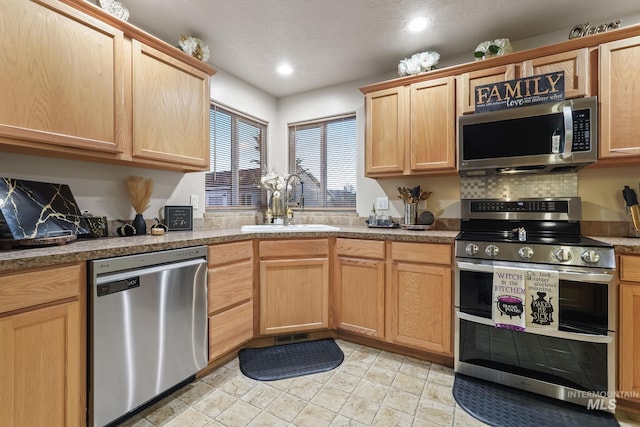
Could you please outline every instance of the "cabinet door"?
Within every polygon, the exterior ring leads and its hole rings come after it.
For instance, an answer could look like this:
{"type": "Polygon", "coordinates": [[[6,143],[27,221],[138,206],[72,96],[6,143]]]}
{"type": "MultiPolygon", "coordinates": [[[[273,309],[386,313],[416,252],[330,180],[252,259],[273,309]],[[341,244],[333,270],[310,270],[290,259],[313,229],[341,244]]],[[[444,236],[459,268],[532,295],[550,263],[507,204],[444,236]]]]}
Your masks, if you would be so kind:
{"type": "Polygon", "coordinates": [[[45,143],[49,146],[82,148],[114,153],[122,151],[118,131],[125,127],[124,98],[123,33],[58,1],[49,0],[31,1],[0,1],[0,26],[3,36],[3,47],[0,51],[0,91],[2,99],[0,103],[0,139],[6,144],[42,148],[38,144],[45,143]]]}
{"type": "Polygon", "coordinates": [[[82,317],[80,301],[35,310],[0,319],[0,426],[84,426],[86,383],[80,367],[85,365],[85,356],[84,339],[81,332],[82,317]]]}
{"type": "Polygon", "coordinates": [[[619,376],[618,389],[625,392],[629,392],[640,393],[640,361],[638,361],[636,355],[640,353],[640,286],[623,284],[619,286],[620,292],[620,314],[619,355],[618,361],[619,367],[619,376]]]}
{"type": "Polygon", "coordinates": [[[447,267],[401,262],[393,262],[392,267],[388,301],[389,300],[387,330],[388,337],[392,342],[448,355],[452,355],[451,342],[451,269],[447,267]]]}
{"type": "Polygon", "coordinates": [[[365,175],[372,177],[391,175],[402,175],[405,168],[405,144],[408,128],[407,95],[403,86],[370,93],[365,96],[366,123],[365,140],[365,175]]]}
{"type": "Polygon", "coordinates": [[[337,257],[335,268],[334,296],[335,324],[337,328],[346,330],[373,337],[383,338],[384,334],[384,302],[385,264],[383,260],[372,260],[337,257]]]}
{"type": "Polygon", "coordinates": [[[249,301],[209,317],[209,362],[240,346],[246,342],[253,338],[253,301],[249,301]]]}
{"type": "Polygon", "coordinates": [[[590,80],[589,71],[589,51],[586,47],[582,49],[575,50],[528,60],[523,62],[522,72],[522,76],[525,77],[560,71],[564,71],[565,81],[565,98],[575,98],[579,97],[590,96],[589,85],[590,80]]]}
{"type": "Polygon", "coordinates": [[[618,158],[628,156],[640,156],[640,140],[637,136],[640,132],[640,77],[637,72],[640,62],[640,36],[601,45],[599,50],[600,74],[599,84],[600,104],[600,158],[618,158]]]}
{"type": "Polygon", "coordinates": [[[482,85],[510,80],[517,77],[515,64],[507,64],[507,65],[478,70],[466,73],[459,76],[460,83],[458,93],[458,114],[465,114],[474,113],[475,109],[475,87],[482,85]]]}
{"type": "Polygon", "coordinates": [[[147,159],[173,163],[192,167],[193,169],[208,170],[209,162],[209,76],[205,73],[135,40],[132,45],[133,55],[133,156],[139,159],[147,159]]]}
{"type": "Polygon", "coordinates": [[[412,172],[421,172],[433,170],[438,171],[448,170],[455,171],[456,166],[455,159],[455,124],[456,120],[455,109],[455,80],[452,76],[414,84],[410,85],[410,158],[408,162],[412,172]]]}
{"type": "Polygon", "coordinates": [[[260,334],[277,334],[328,328],[328,309],[329,263],[327,258],[314,258],[310,259],[280,260],[260,260],[260,334]]]}

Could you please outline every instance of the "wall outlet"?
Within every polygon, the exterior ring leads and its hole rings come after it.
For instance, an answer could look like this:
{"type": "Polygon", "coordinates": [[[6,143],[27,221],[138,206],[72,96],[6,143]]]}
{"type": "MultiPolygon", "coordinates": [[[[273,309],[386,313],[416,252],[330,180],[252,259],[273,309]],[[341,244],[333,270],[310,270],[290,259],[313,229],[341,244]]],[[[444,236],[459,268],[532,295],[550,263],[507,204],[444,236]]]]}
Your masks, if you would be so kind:
{"type": "Polygon", "coordinates": [[[376,210],[388,210],[389,208],[389,202],[388,197],[378,197],[376,200],[376,210]]]}
{"type": "Polygon", "coordinates": [[[199,200],[198,199],[198,195],[191,195],[190,198],[190,204],[193,208],[194,210],[197,209],[198,209],[199,200]]]}

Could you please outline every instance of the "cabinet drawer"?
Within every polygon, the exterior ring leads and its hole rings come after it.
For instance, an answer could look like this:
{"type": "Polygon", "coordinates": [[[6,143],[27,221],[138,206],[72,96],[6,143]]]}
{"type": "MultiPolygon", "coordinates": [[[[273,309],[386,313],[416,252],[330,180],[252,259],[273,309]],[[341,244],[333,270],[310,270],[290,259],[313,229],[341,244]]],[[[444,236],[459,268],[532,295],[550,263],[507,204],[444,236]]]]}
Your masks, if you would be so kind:
{"type": "Polygon", "coordinates": [[[392,244],[392,259],[395,261],[405,261],[425,263],[451,265],[451,246],[444,244],[424,244],[416,243],[394,242],[392,244]]]}
{"type": "Polygon", "coordinates": [[[619,261],[619,268],[620,280],[625,281],[636,282],[640,282],[640,256],[620,256],[619,261]]]}
{"type": "Polygon", "coordinates": [[[243,344],[253,338],[253,303],[250,301],[210,317],[209,318],[209,359],[210,361],[243,344]]]}
{"type": "Polygon", "coordinates": [[[340,256],[348,256],[360,258],[385,259],[385,245],[384,241],[363,240],[355,239],[347,239],[339,238],[336,242],[336,253],[340,256]]]}
{"type": "Polygon", "coordinates": [[[294,240],[260,241],[259,246],[259,253],[261,258],[288,258],[316,256],[328,256],[328,239],[323,239],[299,240],[294,240]]]}
{"type": "Polygon", "coordinates": [[[81,294],[81,287],[85,282],[85,263],[79,263],[60,266],[8,273],[0,275],[0,313],[12,311],[28,307],[60,300],[77,297],[81,294]]]}
{"type": "Polygon", "coordinates": [[[238,261],[249,260],[253,258],[253,248],[252,241],[240,241],[242,242],[237,242],[214,245],[210,245],[208,248],[208,266],[216,266],[238,261]]]}
{"type": "Polygon", "coordinates": [[[251,260],[243,262],[209,269],[208,274],[208,309],[209,313],[214,313],[220,310],[238,303],[252,298],[253,282],[253,264],[251,260]]]}

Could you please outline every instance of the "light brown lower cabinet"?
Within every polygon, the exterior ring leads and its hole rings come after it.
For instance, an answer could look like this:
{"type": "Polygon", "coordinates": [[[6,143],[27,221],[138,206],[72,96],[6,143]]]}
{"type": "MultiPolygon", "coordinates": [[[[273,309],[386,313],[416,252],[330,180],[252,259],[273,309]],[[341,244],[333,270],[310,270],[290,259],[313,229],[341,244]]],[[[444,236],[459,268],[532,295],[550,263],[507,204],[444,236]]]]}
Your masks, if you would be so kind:
{"type": "Polygon", "coordinates": [[[636,355],[640,354],[640,285],[628,285],[622,284],[620,287],[620,306],[619,310],[620,316],[619,351],[618,363],[619,365],[619,378],[618,389],[625,392],[631,392],[631,395],[635,395],[640,396],[640,361],[638,361],[636,355]]]}
{"type": "Polygon", "coordinates": [[[392,242],[338,238],[336,242],[334,284],[334,327],[340,329],[412,348],[452,356],[452,297],[451,246],[447,244],[392,242]]]}
{"type": "MultiPolygon", "coordinates": [[[[637,357],[640,352],[640,256],[622,255],[618,259],[619,287],[618,360],[618,383],[616,389],[631,397],[640,395],[640,362],[637,357]]],[[[639,403],[640,399],[633,399],[639,403]]]]}
{"type": "Polygon", "coordinates": [[[86,388],[86,349],[85,304],[86,272],[84,263],[80,263],[18,272],[0,274],[0,426],[85,426],[86,388]]]}
{"type": "Polygon", "coordinates": [[[252,241],[242,241],[209,246],[208,255],[209,268],[208,273],[209,348],[209,361],[213,361],[240,346],[253,338],[253,246],[252,241]]]}
{"type": "Polygon", "coordinates": [[[329,272],[328,239],[259,241],[260,265],[260,334],[271,335],[310,331],[329,328],[329,272]]]}
{"type": "Polygon", "coordinates": [[[339,238],[336,241],[336,255],[334,265],[334,327],[340,329],[380,339],[384,339],[385,297],[385,241],[380,241],[339,238]]]}
{"type": "Polygon", "coordinates": [[[444,244],[434,244],[391,242],[391,269],[386,291],[387,313],[386,331],[388,340],[391,342],[446,355],[452,355],[451,335],[452,299],[451,246],[444,244]]]}

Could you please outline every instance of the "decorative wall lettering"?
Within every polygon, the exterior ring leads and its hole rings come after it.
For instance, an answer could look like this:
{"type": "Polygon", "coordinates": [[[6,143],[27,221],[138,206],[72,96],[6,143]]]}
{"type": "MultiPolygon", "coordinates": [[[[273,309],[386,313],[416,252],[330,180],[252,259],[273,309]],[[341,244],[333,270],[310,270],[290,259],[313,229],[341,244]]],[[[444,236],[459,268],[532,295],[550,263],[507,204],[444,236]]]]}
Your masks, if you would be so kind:
{"type": "Polygon", "coordinates": [[[582,37],[593,34],[600,33],[616,29],[620,27],[621,20],[618,20],[606,23],[595,26],[592,27],[590,23],[575,25],[570,31],[569,35],[569,39],[577,38],[582,37]]]}
{"type": "Polygon", "coordinates": [[[500,110],[553,102],[564,101],[565,89],[564,71],[555,72],[512,80],[476,86],[474,95],[475,101],[475,113],[500,110]]]}

